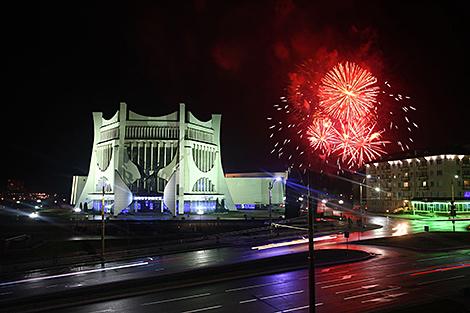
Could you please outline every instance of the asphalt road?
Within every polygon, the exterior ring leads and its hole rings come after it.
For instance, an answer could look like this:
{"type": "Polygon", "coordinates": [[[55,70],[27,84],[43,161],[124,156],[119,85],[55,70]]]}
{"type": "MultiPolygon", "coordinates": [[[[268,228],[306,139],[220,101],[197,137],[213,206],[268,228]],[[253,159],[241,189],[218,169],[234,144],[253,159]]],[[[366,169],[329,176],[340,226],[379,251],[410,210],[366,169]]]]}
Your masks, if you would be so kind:
{"type": "MultiPolygon", "coordinates": [[[[99,265],[30,272],[19,276],[9,277],[1,277],[0,282],[0,305],[3,300],[38,295],[70,289],[102,284],[102,283],[120,281],[128,279],[162,275],[180,272],[185,270],[194,269],[218,265],[224,265],[262,258],[266,258],[277,255],[306,251],[307,244],[287,246],[263,250],[254,250],[249,247],[234,247],[195,251],[162,256],[141,258],[130,261],[107,263],[104,268],[99,265]]],[[[367,222],[382,225],[384,227],[359,234],[355,233],[351,234],[349,240],[374,238],[388,236],[395,236],[422,231],[423,227],[426,223],[422,221],[393,219],[382,217],[371,217],[367,222]]],[[[340,243],[346,240],[341,234],[334,238],[327,238],[316,243],[317,247],[327,247],[328,245],[340,243]]],[[[445,222],[433,222],[432,230],[451,230],[451,223],[445,222]]],[[[463,224],[468,222],[460,222],[459,227],[464,228],[463,224]]]]}
{"type": "MultiPolygon", "coordinates": [[[[449,293],[457,292],[465,286],[470,286],[470,250],[462,250],[449,253],[415,253],[398,249],[369,247],[368,250],[380,254],[376,258],[361,262],[316,269],[316,300],[317,312],[369,312],[401,305],[435,300],[445,296],[449,293]]],[[[50,312],[78,313],[133,312],[163,312],[167,313],[226,312],[307,312],[309,303],[308,298],[308,279],[306,269],[271,275],[267,275],[192,287],[182,288],[140,296],[74,307],[50,312]]],[[[462,302],[460,309],[452,312],[460,313],[470,309],[468,301],[465,309],[463,296],[456,300],[462,302]]]]}

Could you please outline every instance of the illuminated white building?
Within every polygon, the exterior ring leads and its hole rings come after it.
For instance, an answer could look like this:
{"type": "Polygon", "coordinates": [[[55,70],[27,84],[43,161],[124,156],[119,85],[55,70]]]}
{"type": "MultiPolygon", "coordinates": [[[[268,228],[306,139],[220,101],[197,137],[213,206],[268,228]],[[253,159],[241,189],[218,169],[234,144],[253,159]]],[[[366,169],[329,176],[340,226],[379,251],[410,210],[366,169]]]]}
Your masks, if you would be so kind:
{"type": "Polygon", "coordinates": [[[365,192],[363,196],[369,210],[390,211],[400,207],[409,207],[417,211],[428,211],[445,213],[449,211],[450,202],[453,198],[458,212],[470,212],[470,155],[442,154],[444,155],[433,155],[396,159],[366,164],[365,192]]]}
{"type": "MultiPolygon", "coordinates": [[[[126,103],[121,103],[119,111],[109,119],[104,119],[101,112],[93,112],[94,128],[94,140],[88,176],[73,176],[71,202],[76,207],[85,207],[99,211],[104,197],[106,211],[116,215],[122,212],[168,212],[174,215],[190,213],[200,214],[224,208],[230,210],[236,209],[222,168],[220,138],[221,115],[213,114],[210,121],[201,121],[190,112],[185,110],[185,104],[180,104],[179,111],[163,116],[154,117],[140,115],[127,109],[126,103]]],[[[251,184],[236,190],[237,196],[253,205],[258,198],[254,196],[251,184]],[[250,194],[245,198],[241,193],[250,194]]],[[[282,203],[285,191],[276,186],[273,203],[282,203]]],[[[266,177],[259,177],[257,185],[262,186],[257,189],[265,187],[266,177]]],[[[261,202],[267,202],[266,197],[262,197],[261,202]]],[[[246,203],[237,203],[237,206],[246,203]]]]}

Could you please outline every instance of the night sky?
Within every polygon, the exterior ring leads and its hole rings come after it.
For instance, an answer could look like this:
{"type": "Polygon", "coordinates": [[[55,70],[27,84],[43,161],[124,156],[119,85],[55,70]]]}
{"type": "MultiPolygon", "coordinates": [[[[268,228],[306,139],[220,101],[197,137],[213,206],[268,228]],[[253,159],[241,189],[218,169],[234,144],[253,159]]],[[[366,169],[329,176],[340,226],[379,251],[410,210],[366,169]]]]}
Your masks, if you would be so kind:
{"type": "Polygon", "coordinates": [[[195,0],[116,3],[97,1],[93,5],[66,1],[38,7],[16,7],[3,11],[9,18],[5,25],[8,56],[6,60],[6,86],[0,126],[2,137],[2,168],[0,176],[0,188],[4,189],[7,177],[23,179],[29,190],[68,193],[71,185],[71,175],[87,175],[92,143],[92,111],[103,111],[106,119],[113,115],[123,100],[133,112],[146,115],[163,115],[175,111],[181,101],[200,119],[205,120],[213,113],[222,113],[222,158],[225,171],[284,170],[283,163],[272,158],[266,118],[281,95],[285,95],[290,73],[302,62],[317,55],[320,50],[345,52],[366,46],[380,61],[391,81],[412,97],[414,106],[418,107],[420,130],[415,135],[416,149],[470,143],[470,112],[468,98],[469,52],[468,45],[470,16],[462,1],[437,4],[427,1],[399,4],[395,1],[209,1],[195,0]]]}

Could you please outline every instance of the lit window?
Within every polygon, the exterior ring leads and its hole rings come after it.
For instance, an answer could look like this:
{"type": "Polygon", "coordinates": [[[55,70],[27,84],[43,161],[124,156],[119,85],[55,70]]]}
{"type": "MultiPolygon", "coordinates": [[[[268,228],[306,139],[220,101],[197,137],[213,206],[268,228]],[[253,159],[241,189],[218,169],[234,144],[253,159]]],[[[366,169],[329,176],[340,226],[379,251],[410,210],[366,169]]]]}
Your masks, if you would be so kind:
{"type": "Polygon", "coordinates": [[[426,187],[427,185],[427,181],[423,181],[422,184],[423,187],[426,187]]]}
{"type": "Polygon", "coordinates": [[[408,177],[408,172],[405,172],[404,176],[407,177],[408,177]]]}
{"type": "Polygon", "coordinates": [[[409,182],[404,182],[403,185],[403,187],[408,188],[409,186],[409,182]]]}

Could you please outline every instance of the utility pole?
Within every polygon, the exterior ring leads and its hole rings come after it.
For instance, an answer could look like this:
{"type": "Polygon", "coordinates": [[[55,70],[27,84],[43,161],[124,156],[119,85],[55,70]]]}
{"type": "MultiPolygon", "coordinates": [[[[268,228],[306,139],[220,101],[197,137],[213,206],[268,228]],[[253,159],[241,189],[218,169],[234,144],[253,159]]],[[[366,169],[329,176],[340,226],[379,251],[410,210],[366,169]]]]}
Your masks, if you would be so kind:
{"type": "Polygon", "coordinates": [[[458,175],[456,175],[452,178],[451,183],[451,199],[450,214],[452,218],[453,230],[454,233],[455,231],[455,222],[456,212],[455,199],[454,180],[454,179],[458,179],[458,175]]]}
{"type": "Polygon", "coordinates": [[[316,309],[315,284],[315,279],[314,256],[314,242],[313,238],[314,234],[314,215],[313,202],[311,198],[310,174],[310,169],[308,169],[307,174],[307,194],[308,216],[308,226],[309,248],[309,257],[308,255],[309,261],[309,313],[315,313],[316,309]]]}
{"type": "Polygon", "coordinates": [[[270,181],[268,187],[269,205],[268,210],[269,208],[269,224],[270,234],[272,234],[272,190],[274,185],[274,181],[270,181]]]}
{"type": "Polygon", "coordinates": [[[363,214],[362,200],[363,196],[363,184],[361,181],[360,185],[359,196],[359,201],[360,207],[359,205],[360,219],[361,223],[360,224],[361,229],[360,229],[358,234],[359,238],[359,240],[361,240],[361,236],[363,227],[364,227],[363,214]]]}
{"type": "Polygon", "coordinates": [[[105,186],[103,186],[102,189],[102,196],[101,215],[101,224],[102,228],[101,235],[101,258],[102,266],[104,265],[104,261],[105,245],[105,221],[104,217],[105,197],[105,186]]]}

